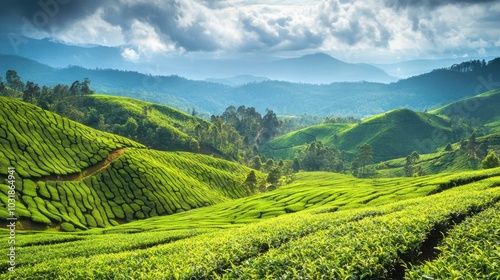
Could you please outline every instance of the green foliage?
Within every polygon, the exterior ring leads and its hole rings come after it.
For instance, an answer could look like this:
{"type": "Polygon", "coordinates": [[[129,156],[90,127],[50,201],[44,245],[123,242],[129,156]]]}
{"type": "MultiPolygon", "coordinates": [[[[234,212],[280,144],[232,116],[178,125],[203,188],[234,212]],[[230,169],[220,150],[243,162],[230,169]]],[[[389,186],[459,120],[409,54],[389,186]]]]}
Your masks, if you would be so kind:
{"type": "Polygon", "coordinates": [[[270,171],[266,180],[268,182],[273,185],[276,185],[281,177],[281,171],[279,167],[273,167],[270,171]]]}
{"type": "Polygon", "coordinates": [[[70,223],[65,222],[61,224],[61,230],[67,232],[74,232],[75,230],[75,229],[74,225],[70,223]]]}
{"type": "MultiPolygon", "coordinates": [[[[145,149],[139,144],[127,139],[107,133],[94,130],[33,106],[14,99],[0,97],[2,130],[4,126],[10,133],[0,134],[1,153],[6,156],[0,172],[0,179],[6,178],[7,166],[15,166],[20,184],[17,190],[23,194],[19,202],[28,206],[27,215],[34,221],[50,224],[70,223],[77,228],[104,227],[115,224],[117,219],[121,222],[184,211],[206,206],[245,196],[249,194],[245,181],[251,170],[238,164],[202,155],[176,152],[166,153],[145,149]]],[[[254,171],[254,180],[249,183],[253,193],[260,185],[260,181],[264,180],[264,174],[254,171]]],[[[134,122],[130,116],[127,127],[135,129],[134,122]]]]}
{"type": "Polygon", "coordinates": [[[490,152],[484,159],[481,163],[482,168],[485,169],[493,168],[498,167],[500,166],[500,161],[497,156],[495,152],[490,152]]]}
{"type": "Polygon", "coordinates": [[[450,231],[438,248],[440,253],[437,259],[429,261],[414,267],[405,275],[407,279],[421,279],[422,275],[426,275],[430,279],[496,279],[500,277],[500,273],[498,269],[500,245],[497,243],[500,238],[500,204],[496,203],[495,207],[490,208],[479,214],[468,218],[450,231]]]}
{"type": "Polygon", "coordinates": [[[332,171],[339,172],[343,170],[343,162],[341,158],[340,152],[336,149],[331,147],[326,146],[325,147],[321,141],[319,142],[313,142],[307,146],[304,150],[300,152],[297,158],[300,166],[303,170],[310,171],[332,171]]]}

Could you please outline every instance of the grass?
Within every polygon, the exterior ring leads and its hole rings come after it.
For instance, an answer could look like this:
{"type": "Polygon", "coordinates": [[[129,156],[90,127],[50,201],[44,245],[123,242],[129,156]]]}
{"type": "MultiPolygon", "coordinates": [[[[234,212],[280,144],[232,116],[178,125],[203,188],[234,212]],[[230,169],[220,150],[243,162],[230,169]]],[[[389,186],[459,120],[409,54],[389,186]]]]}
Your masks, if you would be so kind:
{"type": "Polygon", "coordinates": [[[500,117],[498,114],[497,109],[500,105],[500,90],[496,89],[469,98],[446,105],[431,112],[434,114],[447,116],[448,118],[458,117],[470,119],[475,119],[479,120],[481,124],[486,124],[500,121],[500,117]]]}

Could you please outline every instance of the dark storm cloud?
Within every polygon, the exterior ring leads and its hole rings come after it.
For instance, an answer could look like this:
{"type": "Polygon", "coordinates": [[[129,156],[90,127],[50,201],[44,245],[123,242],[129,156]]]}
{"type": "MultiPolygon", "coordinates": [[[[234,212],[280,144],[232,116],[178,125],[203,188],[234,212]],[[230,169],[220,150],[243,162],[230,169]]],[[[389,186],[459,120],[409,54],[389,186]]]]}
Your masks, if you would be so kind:
{"type": "Polygon", "coordinates": [[[78,0],[41,0],[37,1],[27,0],[7,0],[2,2],[2,8],[0,11],[1,16],[9,19],[9,23],[6,23],[11,30],[19,30],[23,28],[36,28],[37,30],[48,31],[56,29],[63,29],[68,24],[92,14],[106,1],[100,1],[94,0],[90,1],[78,0]]]}

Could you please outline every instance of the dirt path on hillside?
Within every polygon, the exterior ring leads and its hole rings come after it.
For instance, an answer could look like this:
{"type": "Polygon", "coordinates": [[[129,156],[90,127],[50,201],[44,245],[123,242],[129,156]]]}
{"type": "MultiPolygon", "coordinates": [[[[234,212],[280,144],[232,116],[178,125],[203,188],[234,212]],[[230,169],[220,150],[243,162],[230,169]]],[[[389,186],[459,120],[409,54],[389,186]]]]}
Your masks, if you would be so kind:
{"type": "Polygon", "coordinates": [[[96,173],[106,168],[115,160],[120,157],[124,153],[127,148],[120,148],[110,152],[107,157],[96,164],[92,166],[82,169],[81,172],[64,175],[52,175],[44,176],[35,181],[80,181],[95,174],[96,173]]]}

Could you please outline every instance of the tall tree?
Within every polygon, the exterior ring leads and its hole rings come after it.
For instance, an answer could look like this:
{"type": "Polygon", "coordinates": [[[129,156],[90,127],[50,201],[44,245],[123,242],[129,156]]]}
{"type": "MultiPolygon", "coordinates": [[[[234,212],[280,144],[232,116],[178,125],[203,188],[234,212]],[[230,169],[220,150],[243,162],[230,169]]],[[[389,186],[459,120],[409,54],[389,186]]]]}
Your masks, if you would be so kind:
{"type": "Polygon", "coordinates": [[[365,168],[368,163],[371,162],[372,158],[373,158],[372,153],[372,146],[367,143],[366,143],[359,147],[359,153],[357,157],[357,161],[361,172],[361,176],[365,174],[365,168]]]}
{"type": "Polygon", "coordinates": [[[24,84],[21,80],[18,74],[15,70],[7,70],[6,75],[6,77],[7,85],[11,88],[18,91],[23,91],[24,89],[24,84]]]}
{"type": "Polygon", "coordinates": [[[256,189],[258,182],[256,175],[254,170],[252,170],[247,176],[246,180],[245,181],[246,186],[248,187],[251,193],[254,193],[256,189]]]}
{"type": "Polygon", "coordinates": [[[405,169],[405,175],[408,177],[413,177],[416,171],[415,164],[417,160],[418,160],[420,156],[419,155],[415,150],[413,153],[408,156],[407,156],[406,160],[405,169]]]}
{"type": "Polygon", "coordinates": [[[268,109],[266,109],[266,115],[262,118],[261,125],[261,137],[264,143],[265,142],[269,140],[275,136],[278,132],[281,124],[276,115],[272,110],[268,109]]]}
{"type": "Polygon", "coordinates": [[[31,103],[33,103],[35,98],[36,99],[39,98],[40,94],[40,87],[36,84],[30,81],[29,80],[26,84],[25,90],[23,91],[23,95],[22,97],[23,101],[31,103]]]}
{"type": "Polygon", "coordinates": [[[268,175],[267,179],[265,180],[271,184],[276,185],[281,177],[281,171],[279,167],[276,167],[272,168],[268,175]]]}

